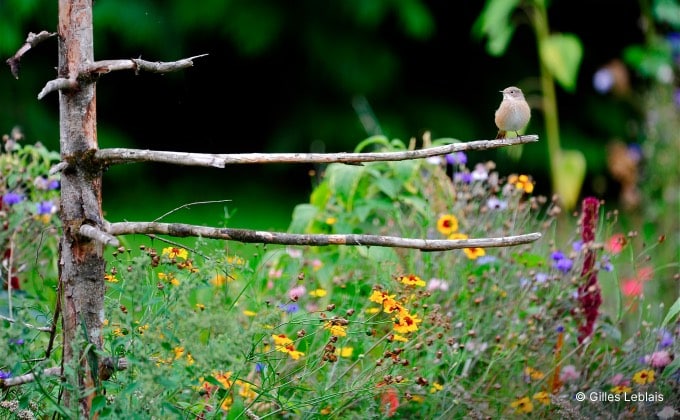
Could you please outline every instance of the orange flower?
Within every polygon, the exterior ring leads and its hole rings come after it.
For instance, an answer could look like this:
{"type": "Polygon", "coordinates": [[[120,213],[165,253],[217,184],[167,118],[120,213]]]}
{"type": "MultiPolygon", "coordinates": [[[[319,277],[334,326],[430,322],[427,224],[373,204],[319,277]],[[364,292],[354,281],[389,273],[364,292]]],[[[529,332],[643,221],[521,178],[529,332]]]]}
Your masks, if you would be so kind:
{"type": "Polygon", "coordinates": [[[450,214],[445,214],[440,217],[437,222],[437,230],[442,234],[447,236],[454,232],[458,230],[458,225],[459,227],[458,221],[456,217],[450,214]]]}

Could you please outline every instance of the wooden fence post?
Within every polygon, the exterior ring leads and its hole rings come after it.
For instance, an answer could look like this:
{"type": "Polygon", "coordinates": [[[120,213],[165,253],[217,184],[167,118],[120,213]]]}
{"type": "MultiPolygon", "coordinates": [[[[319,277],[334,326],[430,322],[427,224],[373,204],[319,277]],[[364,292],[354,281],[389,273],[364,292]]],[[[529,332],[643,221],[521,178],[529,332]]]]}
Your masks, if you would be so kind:
{"type": "Polygon", "coordinates": [[[59,90],[60,122],[60,150],[62,161],[67,162],[68,166],[61,175],[61,193],[60,216],[63,226],[59,259],[59,283],[63,325],[63,365],[68,384],[64,389],[64,405],[70,410],[78,406],[78,417],[89,418],[92,400],[96,394],[99,367],[97,352],[102,346],[102,325],[104,317],[105,267],[102,244],[79,235],[80,227],[85,224],[96,226],[102,225],[101,194],[101,168],[87,164],[87,157],[97,151],[96,108],[96,84],[93,78],[81,76],[85,68],[94,61],[93,43],[92,0],[59,0],[58,40],[59,51],[58,78],[75,88],[59,90]]]}

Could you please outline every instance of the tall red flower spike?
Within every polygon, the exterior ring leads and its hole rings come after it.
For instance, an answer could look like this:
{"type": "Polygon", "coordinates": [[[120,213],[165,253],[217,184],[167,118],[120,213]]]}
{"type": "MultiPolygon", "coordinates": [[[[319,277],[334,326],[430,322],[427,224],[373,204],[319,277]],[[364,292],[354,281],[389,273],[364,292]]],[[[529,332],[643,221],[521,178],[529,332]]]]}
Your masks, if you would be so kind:
{"type": "Polygon", "coordinates": [[[597,271],[595,267],[596,259],[596,253],[591,245],[595,239],[595,232],[599,211],[599,199],[592,197],[588,197],[583,200],[582,205],[581,236],[583,244],[586,250],[581,276],[583,281],[578,290],[578,298],[580,305],[582,314],[584,318],[579,328],[578,342],[581,343],[593,333],[595,322],[599,313],[599,308],[602,302],[601,290],[597,278],[597,271]]]}

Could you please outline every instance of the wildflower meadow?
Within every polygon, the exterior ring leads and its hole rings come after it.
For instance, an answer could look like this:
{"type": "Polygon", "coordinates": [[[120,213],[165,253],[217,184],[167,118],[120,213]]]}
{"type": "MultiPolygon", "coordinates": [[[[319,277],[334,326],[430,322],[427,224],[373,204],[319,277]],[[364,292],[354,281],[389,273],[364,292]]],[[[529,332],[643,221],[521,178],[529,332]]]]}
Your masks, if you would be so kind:
{"type": "MultiPolygon", "coordinates": [[[[622,230],[618,210],[591,196],[574,213],[563,211],[557,198],[534,195],[534,186],[546,181],[527,174],[506,174],[474,154],[460,152],[443,157],[408,161],[326,166],[316,176],[309,201],[294,208],[289,233],[367,233],[429,239],[459,239],[503,236],[540,231],[542,238],[529,244],[502,248],[475,248],[438,252],[359,246],[297,247],[246,245],[203,239],[179,242],[158,236],[140,236],[106,253],[104,344],[99,356],[117,368],[100,375],[91,415],[103,418],[317,418],[502,418],[525,417],[593,418],[675,418],[680,402],[678,266],[655,266],[654,251],[668,245],[662,232],[652,244],[636,232],[622,230]],[[672,299],[649,298],[652,288],[672,299]]],[[[0,418],[75,417],[60,403],[66,382],[49,370],[61,364],[57,263],[59,178],[48,171],[60,159],[40,144],[29,144],[18,131],[6,136],[0,160],[2,274],[0,350],[0,418]]],[[[361,143],[356,150],[398,151],[410,148],[400,141],[375,136],[361,143]]],[[[73,366],[63,366],[63,376],[78,374],[73,366]]],[[[451,143],[451,139],[432,140],[433,145],[451,143]]]]}

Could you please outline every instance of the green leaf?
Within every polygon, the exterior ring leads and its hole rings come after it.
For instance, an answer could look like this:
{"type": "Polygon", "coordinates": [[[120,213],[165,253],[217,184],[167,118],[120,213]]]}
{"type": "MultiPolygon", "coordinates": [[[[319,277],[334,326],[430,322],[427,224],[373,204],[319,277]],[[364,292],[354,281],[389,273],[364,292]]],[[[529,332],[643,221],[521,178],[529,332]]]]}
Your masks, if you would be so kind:
{"type": "MultiPolygon", "coordinates": [[[[402,0],[398,2],[398,7],[399,17],[407,33],[418,39],[423,39],[427,38],[433,33],[435,25],[433,17],[427,7],[419,0],[402,0]]],[[[363,1],[367,3],[371,3],[369,0],[369,2],[363,1]]]]}
{"type": "Polygon", "coordinates": [[[515,26],[511,21],[512,14],[519,4],[521,0],[489,0],[478,18],[473,25],[473,34],[479,38],[486,36],[488,37],[487,48],[488,53],[495,56],[499,56],[504,53],[515,30],[515,26]]]}
{"type": "Polygon", "coordinates": [[[93,398],[91,405],[90,416],[93,417],[95,416],[93,415],[100,411],[106,406],[107,402],[106,397],[103,395],[98,395],[93,398]]]}
{"type": "Polygon", "coordinates": [[[662,328],[669,324],[673,318],[677,317],[680,313],[680,298],[678,298],[675,302],[670,308],[668,312],[661,325],[662,328]]]}
{"type": "Polygon", "coordinates": [[[656,18],[659,22],[663,22],[667,23],[676,29],[680,29],[680,4],[678,4],[677,0],[654,0],[653,12],[656,18]]]}
{"type": "Polygon", "coordinates": [[[320,209],[324,208],[327,204],[332,195],[327,181],[324,181],[315,188],[311,194],[310,199],[310,203],[320,209]]]}
{"type": "Polygon", "coordinates": [[[582,185],[586,174],[586,162],[585,158],[581,152],[576,150],[562,150],[557,158],[557,164],[553,171],[555,189],[567,210],[571,210],[575,208],[580,194],[582,185]]]}
{"type": "Polygon", "coordinates": [[[575,34],[552,34],[540,44],[539,49],[540,57],[543,63],[561,86],[568,91],[573,92],[576,86],[577,77],[579,68],[583,54],[583,47],[581,42],[575,34]]]}
{"type": "Polygon", "coordinates": [[[311,225],[320,209],[310,204],[300,204],[295,207],[293,213],[291,223],[289,227],[288,231],[292,233],[303,233],[307,232],[310,225],[311,225]]]}
{"type": "Polygon", "coordinates": [[[353,206],[353,202],[359,186],[360,181],[366,170],[364,166],[356,166],[335,164],[328,167],[327,175],[332,192],[340,199],[345,206],[346,210],[351,211],[353,206]]]}

